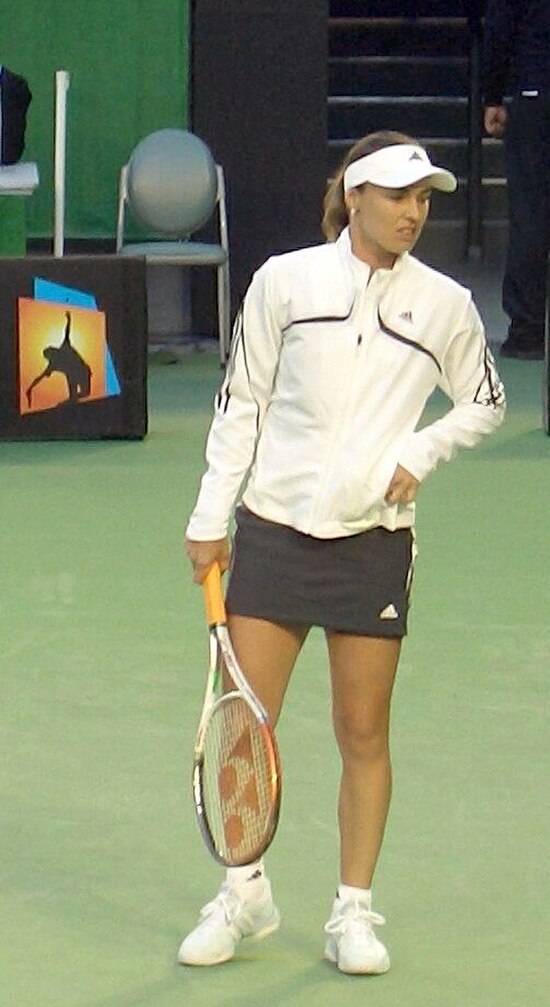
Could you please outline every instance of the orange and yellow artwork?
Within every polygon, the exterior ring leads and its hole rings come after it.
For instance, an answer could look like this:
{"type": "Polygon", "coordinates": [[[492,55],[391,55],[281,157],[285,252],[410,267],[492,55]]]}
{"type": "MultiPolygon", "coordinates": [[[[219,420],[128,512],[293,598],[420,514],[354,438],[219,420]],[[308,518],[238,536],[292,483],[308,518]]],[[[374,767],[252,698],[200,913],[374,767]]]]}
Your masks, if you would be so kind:
{"type": "Polygon", "coordinates": [[[56,408],[68,403],[81,403],[104,398],[114,393],[109,389],[109,353],[106,340],[106,321],[104,312],[85,308],[46,302],[23,297],[18,299],[18,406],[21,415],[56,408]]]}

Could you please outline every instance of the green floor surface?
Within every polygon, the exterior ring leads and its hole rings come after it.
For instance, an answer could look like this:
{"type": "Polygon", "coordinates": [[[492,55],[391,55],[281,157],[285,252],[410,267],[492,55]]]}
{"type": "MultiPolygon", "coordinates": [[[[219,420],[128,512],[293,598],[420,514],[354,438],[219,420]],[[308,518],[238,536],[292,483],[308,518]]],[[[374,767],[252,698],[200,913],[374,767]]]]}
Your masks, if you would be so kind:
{"type": "Polygon", "coordinates": [[[268,862],[284,926],[266,942],[244,945],[237,961],[210,970],[186,969],[173,964],[178,942],[216,887],[218,873],[200,844],[191,806],[189,764],[206,660],[200,592],[192,585],[181,551],[182,528],[195,496],[212,397],[220,377],[216,357],[196,354],[167,367],[153,361],[150,368],[151,434],[145,442],[0,444],[2,592],[1,596],[1,886],[0,983],[5,1007],[226,1007],[355,1007],[544,1007],[550,986],[548,893],[550,593],[550,442],[540,427],[540,364],[503,362],[510,404],[507,422],[494,437],[436,473],[420,492],[418,523],[419,547],[410,636],[404,648],[393,713],[395,792],[388,833],[376,881],[376,906],[389,920],[381,934],[392,953],[393,970],[379,978],[345,977],[322,961],[323,927],[337,880],[335,801],[338,766],[330,729],[323,635],[313,632],[296,669],[279,733],[286,775],[282,822],[268,862]]]}

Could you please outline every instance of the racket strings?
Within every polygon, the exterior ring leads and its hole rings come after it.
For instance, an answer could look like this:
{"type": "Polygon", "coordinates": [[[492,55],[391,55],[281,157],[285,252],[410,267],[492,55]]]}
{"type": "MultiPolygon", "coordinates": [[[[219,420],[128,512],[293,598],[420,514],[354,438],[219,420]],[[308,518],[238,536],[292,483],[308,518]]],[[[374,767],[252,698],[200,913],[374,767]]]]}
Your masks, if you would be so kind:
{"type": "Polygon", "coordinates": [[[277,767],[264,729],[242,697],[235,697],[221,703],[212,716],[205,741],[203,772],[203,788],[204,810],[216,848],[226,861],[237,863],[252,859],[256,850],[262,847],[272,827],[276,799],[277,767]]]}

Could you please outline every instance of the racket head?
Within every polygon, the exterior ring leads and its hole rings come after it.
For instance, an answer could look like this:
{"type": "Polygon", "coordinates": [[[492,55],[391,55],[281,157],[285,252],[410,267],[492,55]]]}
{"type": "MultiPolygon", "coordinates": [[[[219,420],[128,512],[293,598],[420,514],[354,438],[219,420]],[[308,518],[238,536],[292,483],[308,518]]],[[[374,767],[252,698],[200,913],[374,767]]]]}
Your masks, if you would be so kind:
{"type": "Polygon", "coordinates": [[[193,792],[199,825],[204,842],[214,858],[224,866],[242,866],[257,860],[266,851],[274,836],[279,818],[281,799],[281,781],[280,760],[275,736],[269,724],[239,691],[231,691],[217,699],[210,709],[195,756],[193,770],[193,792]]]}

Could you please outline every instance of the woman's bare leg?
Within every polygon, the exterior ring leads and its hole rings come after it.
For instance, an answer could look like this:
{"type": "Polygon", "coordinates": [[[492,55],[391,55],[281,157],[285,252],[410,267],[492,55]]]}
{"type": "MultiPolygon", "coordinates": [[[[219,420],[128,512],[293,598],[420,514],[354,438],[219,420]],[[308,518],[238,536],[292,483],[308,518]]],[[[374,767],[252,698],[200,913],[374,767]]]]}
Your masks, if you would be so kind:
{"type": "Polygon", "coordinates": [[[297,658],[308,632],[308,627],[286,625],[270,622],[266,620],[231,614],[228,618],[228,626],[234,650],[240,666],[253,690],[266,709],[273,727],[277,723],[288,683],[297,658]]]}
{"type": "Polygon", "coordinates": [[[342,759],[342,772],[339,800],[339,820],[341,843],[341,881],[345,884],[366,889],[370,888],[383,837],[391,793],[391,766],[389,748],[389,720],[391,696],[400,652],[400,640],[355,636],[327,631],[331,671],[334,729],[342,759]]]}

